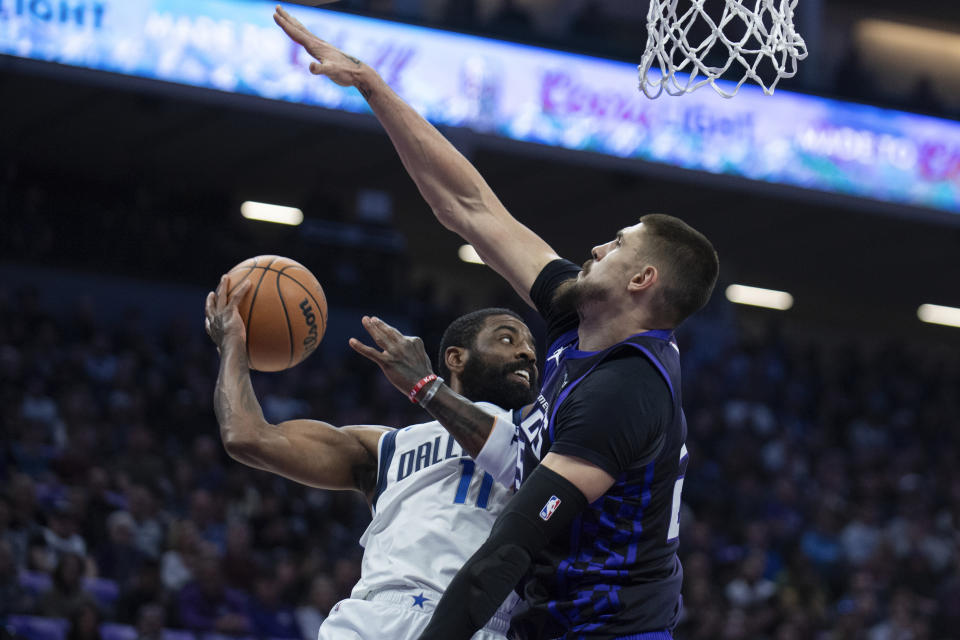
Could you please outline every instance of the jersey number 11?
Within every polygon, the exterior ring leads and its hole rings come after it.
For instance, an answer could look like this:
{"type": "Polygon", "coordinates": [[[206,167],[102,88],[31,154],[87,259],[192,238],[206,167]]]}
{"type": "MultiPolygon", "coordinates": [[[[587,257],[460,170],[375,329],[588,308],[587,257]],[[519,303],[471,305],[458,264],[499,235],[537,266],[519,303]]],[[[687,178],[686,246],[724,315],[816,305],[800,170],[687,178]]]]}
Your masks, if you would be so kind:
{"type": "MultiPolygon", "coordinates": [[[[465,504],[467,496],[475,470],[475,464],[474,460],[460,459],[461,470],[461,474],[453,504],[465,504]]],[[[486,509],[487,505],[494,481],[492,476],[484,471],[476,501],[476,507],[486,509]]]]}

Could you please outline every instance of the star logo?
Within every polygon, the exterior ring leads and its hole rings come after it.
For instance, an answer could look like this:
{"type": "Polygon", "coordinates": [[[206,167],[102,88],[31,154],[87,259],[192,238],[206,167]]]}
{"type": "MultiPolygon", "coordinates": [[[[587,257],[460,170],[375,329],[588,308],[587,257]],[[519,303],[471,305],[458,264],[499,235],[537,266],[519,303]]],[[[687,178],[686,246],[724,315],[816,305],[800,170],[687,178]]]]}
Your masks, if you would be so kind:
{"type": "Polygon", "coordinates": [[[415,602],[410,606],[418,606],[422,609],[424,608],[423,605],[424,602],[430,601],[431,600],[425,597],[424,596],[422,591],[420,594],[415,596],[411,596],[415,602]]]}

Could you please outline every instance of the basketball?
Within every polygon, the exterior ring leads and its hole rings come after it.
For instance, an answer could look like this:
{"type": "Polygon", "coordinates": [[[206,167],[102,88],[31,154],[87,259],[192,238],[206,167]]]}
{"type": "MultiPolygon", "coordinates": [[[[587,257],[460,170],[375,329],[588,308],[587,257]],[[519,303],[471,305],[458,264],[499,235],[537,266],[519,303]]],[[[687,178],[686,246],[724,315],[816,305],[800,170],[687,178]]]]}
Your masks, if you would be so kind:
{"type": "Polygon", "coordinates": [[[281,371],[299,364],[316,349],[325,332],[327,320],[327,304],[324,292],[316,277],[304,266],[289,258],[272,255],[262,255],[244,261],[229,270],[231,292],[246,280],[252,280],[252,286],[238,303],[238,308],[246,328],[248,361],[251,369],[266,372],[281,371]]]}

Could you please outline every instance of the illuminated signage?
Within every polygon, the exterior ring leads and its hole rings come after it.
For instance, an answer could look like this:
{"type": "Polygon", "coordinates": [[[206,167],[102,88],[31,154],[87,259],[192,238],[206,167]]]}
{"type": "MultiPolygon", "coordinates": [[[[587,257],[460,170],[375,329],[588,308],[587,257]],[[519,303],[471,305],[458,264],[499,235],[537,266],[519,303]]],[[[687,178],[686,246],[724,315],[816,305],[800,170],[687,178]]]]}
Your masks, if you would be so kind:
{"type": "MultiPolygon", "coordinates": [[[[777,90],[775,96],[764,96],[758,88],[745,86],[733,100],[724,100],[710,91],[652,101],[638,93],[635,65],[293,5],[288,8],[315,33],[374,66],[406,100],[433,122],[519,140],[836,193],[960,213],[960,123],[777,90]]],[[[361,113],[370,111],[360,94],[309,74],[307,57],[273,24],[271,3],[237,0],[0,0],[0,53],[214,89],[361,113]]]]}

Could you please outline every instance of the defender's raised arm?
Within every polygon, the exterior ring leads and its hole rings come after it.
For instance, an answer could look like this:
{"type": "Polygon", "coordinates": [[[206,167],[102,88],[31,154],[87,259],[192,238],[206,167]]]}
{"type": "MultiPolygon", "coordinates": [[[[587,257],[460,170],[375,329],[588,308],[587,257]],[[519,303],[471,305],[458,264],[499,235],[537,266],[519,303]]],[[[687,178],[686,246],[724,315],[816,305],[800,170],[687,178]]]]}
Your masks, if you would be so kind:
{"type": "Polygon", "coordinates": [[[339,85],[356,87],[365,98],[392,141],[404,166],[440,223],[472,244],[484,261],[507,280],[522,298],[530,304],[529,291],[535,279],[545,265],[558,257],[549,245],[510,214],[472,164],[436,129],[400,98],[372,68],[317,37],[282,8],[277,6],[274,18],[278,25],[317,61],[310,64],[311,73],[326,76],[339,85]]]}

